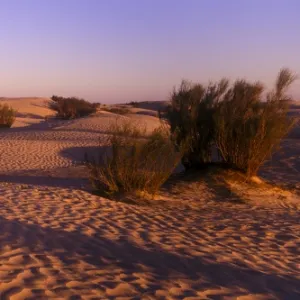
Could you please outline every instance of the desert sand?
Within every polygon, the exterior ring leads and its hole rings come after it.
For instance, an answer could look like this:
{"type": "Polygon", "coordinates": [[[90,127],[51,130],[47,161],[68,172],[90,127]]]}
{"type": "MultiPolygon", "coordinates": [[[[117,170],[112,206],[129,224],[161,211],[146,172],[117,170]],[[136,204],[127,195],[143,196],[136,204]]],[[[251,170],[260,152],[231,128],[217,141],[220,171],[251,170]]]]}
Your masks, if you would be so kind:
{"type": "MultiPolygon", "coordinates": [[[[60,121],[49,118],[53,113],[46,105],[47,99],[35,98],[20,99],[1,99],[18,110],[18,117],[12,129],[0,130],[0,299],[215,299],[300,299],[300,136],[288,137],[283,143],[283,147],[261,171],[261,177],[281,187],[252,186],[232,182],[226,185],[220,185],[208,179],[199,181],[182,181],[177,185],[167,187],[161,190],[160,200],[148,205],[132,205],[114,201],[92,194],[85,169],[82,164],[84,152],[94,153],[95,147],[104,141],[109,123],[115,120],[117,115],[101,111],[94,116],[70,121],[60,121]]],[[[158,126],[159,122],[152,112],[139,114],[134,109],[131,114],[122,117],[144,122],[151,128],[158,126]]]]}

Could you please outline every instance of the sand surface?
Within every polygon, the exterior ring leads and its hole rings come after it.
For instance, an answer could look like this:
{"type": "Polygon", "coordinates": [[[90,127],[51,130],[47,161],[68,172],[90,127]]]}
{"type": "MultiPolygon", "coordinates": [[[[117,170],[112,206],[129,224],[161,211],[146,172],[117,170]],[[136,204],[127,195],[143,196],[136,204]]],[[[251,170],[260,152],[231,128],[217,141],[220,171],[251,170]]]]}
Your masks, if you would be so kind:
{"type": "MultiPolygon", "coordinates": [[[[210,180],[184,181],[175,186],[162,189],[161,200],[147,206],[139,206],[116,202],[91,194],[86,171],[81,164],[85,151],[93,153],[96,146],[104,140],[109,123],[115,119],[117,115],[101,112],[94,116],[73,121],[43,120],[50,113],[43,105],[45,99],[26,99],[22,113],[26,115],[27,123],[22,121],[23,115],[17,118],[17,127],[0,131],[0,299],[209,299],[300,299],[300,185],[300,139],[295,138],[284,140],[283,149],[261,172],[265,178],[289,187],[289,192],[275,188],[254,188],[242,184],[218,185],[210,180]],[[31,106],[35,106],[34,117],[30,117],[31,106]]],[[[124,117],[146,122],[151,129],[159,124],[158,119],[152,116],[131,114],[124,117]]]]}

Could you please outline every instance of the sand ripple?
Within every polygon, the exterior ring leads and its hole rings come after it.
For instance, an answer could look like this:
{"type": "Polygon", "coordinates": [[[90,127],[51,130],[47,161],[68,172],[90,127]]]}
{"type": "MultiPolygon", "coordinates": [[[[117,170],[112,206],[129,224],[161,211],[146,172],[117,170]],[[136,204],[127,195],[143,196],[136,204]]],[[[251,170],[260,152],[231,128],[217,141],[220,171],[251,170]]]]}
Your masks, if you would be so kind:
{"type": "Polygon", "coordinates": [[[213,203],[207,204],[205,199],[197,199],[197,208],[176,205],[134,206],[110,201],[80,190],[61,189],[50,187],[41,189],[28,186],[16,189],[15,185],[1,185],[0,245],[0,285],[1,299],[36,299],[72,297],[87,299],[108,299],[120,296],[154,299],[160,298],[179,299],[216,299],[213,297],[233,297],[251,295],[262,295],[284,299],[296,299],[300,294],[299,284],[300,276],[299,264],[300,244],[299,210],[290,211],[280,207],[257,207],[247,204],[213,203]]]}

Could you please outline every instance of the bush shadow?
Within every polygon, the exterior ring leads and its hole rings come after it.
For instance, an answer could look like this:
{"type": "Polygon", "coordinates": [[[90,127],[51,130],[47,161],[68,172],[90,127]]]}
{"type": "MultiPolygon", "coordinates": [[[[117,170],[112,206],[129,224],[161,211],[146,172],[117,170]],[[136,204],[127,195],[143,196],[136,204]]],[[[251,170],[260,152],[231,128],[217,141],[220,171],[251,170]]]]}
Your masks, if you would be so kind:
{"type": "Polygon", "coordinates": [[[13,174],[0,174],[0,181],[2,182],[15,184],[20,185],[38,186],[45,187],[73,188],[75,189],[90,190],[90,184],[88,178],[78,177],[80,178],[68,177],[57,177],[46,175],[24,174],[25,175],[20,174],[16,174],[12,173],[13,174]]]}
{"type": "Polygon", "coordinates": [[[235,204],[244,204],[247,202],[233,191],[223,175],[219,175],[223,173],[228,169],[217,163],[215,164],[208,164],[200,170],[194,170],[184,171],[177,174],[173,174],[165,184],[163,188],[172,194],[172,190],[174,186],[180,185],[187,189],[188,189],[189,184],[200,182],[204,183],[207,188],[213,195],[212,201],[221,202],[229,202],[235,204]]]}

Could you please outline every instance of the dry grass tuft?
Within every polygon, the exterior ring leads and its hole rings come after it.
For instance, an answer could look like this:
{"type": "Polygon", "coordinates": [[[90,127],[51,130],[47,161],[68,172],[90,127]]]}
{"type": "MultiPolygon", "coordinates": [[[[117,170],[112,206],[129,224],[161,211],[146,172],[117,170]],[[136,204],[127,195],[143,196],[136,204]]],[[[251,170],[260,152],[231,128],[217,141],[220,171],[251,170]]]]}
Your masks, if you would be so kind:
{"type": "Polygon", "coordinates": [[[94,188],[99,191],[103,191],[108,194],[127,193],[133,193],[138,196],[147,197],[154,197],[161,185],[166,181],[180,161],[181,157],[181,152],[175,149],[173,141],[171,139],[168,128],[163,126],[153,131],[150,135],[146,136],[146,128],[137,124],[127,121],[119,121],[111,125],[109,132],[112,134],[108,136],[109,151],[102,151],[99,146],[99,156],[98,160],[94,159],[91,160],[87,159],[87,165],[90,171],[90,178],[94,188]]]}

